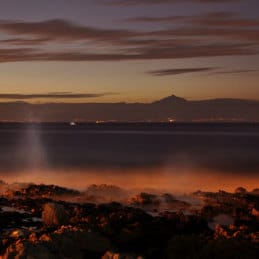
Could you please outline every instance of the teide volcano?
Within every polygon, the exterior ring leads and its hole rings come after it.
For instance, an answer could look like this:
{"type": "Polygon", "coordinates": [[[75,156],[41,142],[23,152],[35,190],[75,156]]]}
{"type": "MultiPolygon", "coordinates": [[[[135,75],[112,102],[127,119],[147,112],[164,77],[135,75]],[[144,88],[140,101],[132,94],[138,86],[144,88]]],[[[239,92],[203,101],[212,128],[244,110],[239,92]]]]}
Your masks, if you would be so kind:
{"type": "Polygon", "coordinates": [[[172,95],[151,103],[55,103],[35,104],[19,102],[0,103],[0,121],[15,121],[28,122],[35,118],[39,121],[44,122],[57,122],[72,121],[91,122],[100,121],[131,122],[144,122],[148,121],[155,122],[165,122],[172,118],[177,121],[183,122],[202,121],[224,121],[231,122],[235,121],[242,122],[252,122],[259,121],[259,101],[254,100],[236,99],[214,99],[194,101],[190,101],[183,98],[172,95]]]}

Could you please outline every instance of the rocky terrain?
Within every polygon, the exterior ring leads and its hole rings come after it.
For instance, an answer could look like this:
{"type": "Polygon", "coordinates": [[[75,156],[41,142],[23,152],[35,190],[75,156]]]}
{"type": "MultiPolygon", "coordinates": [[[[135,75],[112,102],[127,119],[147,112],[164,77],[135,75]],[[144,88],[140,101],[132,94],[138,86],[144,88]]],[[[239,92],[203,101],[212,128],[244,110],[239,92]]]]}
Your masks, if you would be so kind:
{"type": "Polygon", "coordinates": [[[248,193],[244,188],[237,188],[233,194],[221,191],[215,193],[198,191],[189,196],[202,202],[200,207],[194,206],[185,200],[181,200],[168,193],[157,194],[143,192],[127,196],[127,192],[116,186],[102,185],[92,185],[82,192],[51,185],[37,185],[33,184],[9,185],[1,182],[2,192],[0,199],[0,258],[101,258],[105,259],[120,258],[157,258],[161,259],[166,258],[257,258],[259,250],[259,200],[258,189],[248,193]],[[121,195],[121,203],[111,201],[112,198],[121,195]]]}

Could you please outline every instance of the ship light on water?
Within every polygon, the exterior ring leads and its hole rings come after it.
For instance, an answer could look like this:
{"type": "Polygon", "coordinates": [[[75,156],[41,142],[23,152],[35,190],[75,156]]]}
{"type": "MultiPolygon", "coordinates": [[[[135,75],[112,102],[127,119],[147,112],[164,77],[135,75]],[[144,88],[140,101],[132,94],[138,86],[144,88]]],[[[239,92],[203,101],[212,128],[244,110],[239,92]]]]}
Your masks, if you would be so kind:
{"type": "Polygon", "coordinates": [[[76,123],[72,121],[71,123],[70,121],[70,126],[76,126],[76,123]]]}
{"type": "Polygon", "coordinates": [[[168,118],[168,122],[171,123],[177,122],[176,121],[176,119],[172,118],[168,118]]]}

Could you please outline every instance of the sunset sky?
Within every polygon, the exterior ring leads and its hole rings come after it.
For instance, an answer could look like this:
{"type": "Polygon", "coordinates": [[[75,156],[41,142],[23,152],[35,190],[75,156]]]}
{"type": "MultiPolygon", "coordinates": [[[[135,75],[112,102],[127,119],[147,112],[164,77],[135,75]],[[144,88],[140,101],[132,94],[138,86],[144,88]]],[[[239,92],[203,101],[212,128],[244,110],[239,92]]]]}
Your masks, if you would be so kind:
{"type": "Polygon", "coordinates": [[[224,97],[254,99],[259,99],[259,0],[72,0],[0,0],[0,79],[0,101],[59,102],[150,102],[172,94],[192,100],[224,97]]]}

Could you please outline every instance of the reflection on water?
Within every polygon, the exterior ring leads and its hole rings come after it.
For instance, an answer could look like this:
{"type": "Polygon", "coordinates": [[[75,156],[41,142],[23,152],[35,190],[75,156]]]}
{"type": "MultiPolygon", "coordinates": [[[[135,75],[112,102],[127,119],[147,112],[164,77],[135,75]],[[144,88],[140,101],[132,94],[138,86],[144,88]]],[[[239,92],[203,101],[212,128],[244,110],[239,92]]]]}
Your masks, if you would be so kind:
{"type": "MultiPolygon", "coordinates": [[[[18,164],[20,169],[26,169],[34,171],[46,169],[47,167],[47,156],[46,151],[44,147],[45,146],[41,138],[41,129],[40,125],[36,124],[28,124],[23,133],[25,134],[21,135],[20,134],[20,139],[13,156],[12,158],[13,160],[14,158],[13,163],[18,164]]],[[[22,132],[19,133],[22,134],[22,132]]]]}

